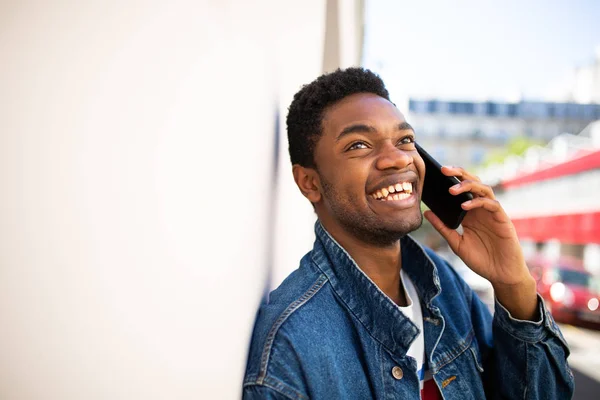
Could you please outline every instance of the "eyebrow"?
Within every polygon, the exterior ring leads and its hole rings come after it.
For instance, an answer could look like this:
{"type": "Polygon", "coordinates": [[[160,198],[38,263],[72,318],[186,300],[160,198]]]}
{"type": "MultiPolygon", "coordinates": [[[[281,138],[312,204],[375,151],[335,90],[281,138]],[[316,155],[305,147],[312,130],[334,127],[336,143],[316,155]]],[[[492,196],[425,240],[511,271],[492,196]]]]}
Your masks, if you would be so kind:
{"type": "MultiPolygon", "coordinates": [[[[375,133],[376,129],[372,126],[363,124],[355,124],[347,127],[343,129],[337,137],[336,140],[337,141],[341,140],[344,136],[354,133],[375,133]]],[[[412,130],[414,133],[414,130],[408,122],[405,121],[400,123],[396,127],[396,131],[412,130]]]]}

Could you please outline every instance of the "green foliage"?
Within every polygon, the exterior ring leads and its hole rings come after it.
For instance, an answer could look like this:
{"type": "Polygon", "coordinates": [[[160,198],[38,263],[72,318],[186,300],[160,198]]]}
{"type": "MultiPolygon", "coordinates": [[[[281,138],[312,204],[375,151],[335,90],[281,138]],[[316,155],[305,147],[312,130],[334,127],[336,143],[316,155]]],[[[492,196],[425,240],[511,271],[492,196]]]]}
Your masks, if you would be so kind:
{"type": "Polygon", "coordinates": [[[495,163],[500,163],[504,161],[508,156],[513,155],[521,156],[529,148],[536,145],[541,145],[545,144],[542,141],[536,140],[523,136],[519,136],[511,139],[507,144],[506,148],[500,150],[496,150],[489,153],[488,154],[483,163],[484,166],[488,166],[495,163]]]}

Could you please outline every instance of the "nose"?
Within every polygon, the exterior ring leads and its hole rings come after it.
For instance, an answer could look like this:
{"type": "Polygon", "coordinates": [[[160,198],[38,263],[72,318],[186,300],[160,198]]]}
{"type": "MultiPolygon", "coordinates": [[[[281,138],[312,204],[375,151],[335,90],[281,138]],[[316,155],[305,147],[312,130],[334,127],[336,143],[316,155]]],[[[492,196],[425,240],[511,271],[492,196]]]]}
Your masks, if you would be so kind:
{"type": "Polygon", "coordinates": [[[387,142],[382,149],[377,159],[376,163],[376,167],[381,170],[390,169],[397,169],[401,170],[413,163],[413,157],[410,152],[400,149],[392,144],[387,142]]]}

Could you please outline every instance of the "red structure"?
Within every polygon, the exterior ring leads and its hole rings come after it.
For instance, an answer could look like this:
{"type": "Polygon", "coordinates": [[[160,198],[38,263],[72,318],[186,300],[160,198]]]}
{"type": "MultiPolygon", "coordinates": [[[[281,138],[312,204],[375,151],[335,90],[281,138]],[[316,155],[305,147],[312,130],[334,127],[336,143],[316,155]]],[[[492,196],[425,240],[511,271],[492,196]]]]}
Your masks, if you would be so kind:
{"type": "Polygon", "coordinates": [[[549,166],[501,182],[505,197],[509,198],[510,207],[507,209],[521,238],[540,243],[555,239],[563,243],[582,245],[593,243],[600,244],[600,151],[580,151],[567,161],[549,166]]]}

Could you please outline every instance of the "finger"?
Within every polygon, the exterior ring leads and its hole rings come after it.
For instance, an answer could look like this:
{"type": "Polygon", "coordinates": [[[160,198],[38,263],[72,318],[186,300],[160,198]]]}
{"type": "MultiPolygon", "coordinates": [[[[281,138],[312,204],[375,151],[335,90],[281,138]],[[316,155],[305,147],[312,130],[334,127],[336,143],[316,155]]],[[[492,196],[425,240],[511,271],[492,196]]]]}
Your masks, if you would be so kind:
{"type": "Polygon", "coordinates": [[[458,243],[460,242],[460,235],[457,231],[446,226],[431,210],[424,211],[424,216],[448,243],[452,250],[455,252],[458,247],[458,243]]]}
{"type": "Polygon", "coordinates": [[[448,191],[452,194],[455,195],[466,192],[470,192],[475,195],[488,198],[495,199],[494,193],[491,187],[480,182],[469,180],[465,180],[451,187],[448,191]]]}
{"type": "Polygon", "coordinates": [[[460,181],[467,180],[471,180],[481,182],[480,178],[473,174],[460,167],[448,166],[442,166],[442,173],[447,176],[453,176],[457,177],[460,181]]]}
{"type": "Polygon", "coordinates": [[[484,197],[477,197],[472,200],[462,203],[461,206],[464,210],[472,210],[478,208],[482,208],[488,211],[493,212],[497,212],[503,210],[500,204],[497,200],[484,197]]]}

